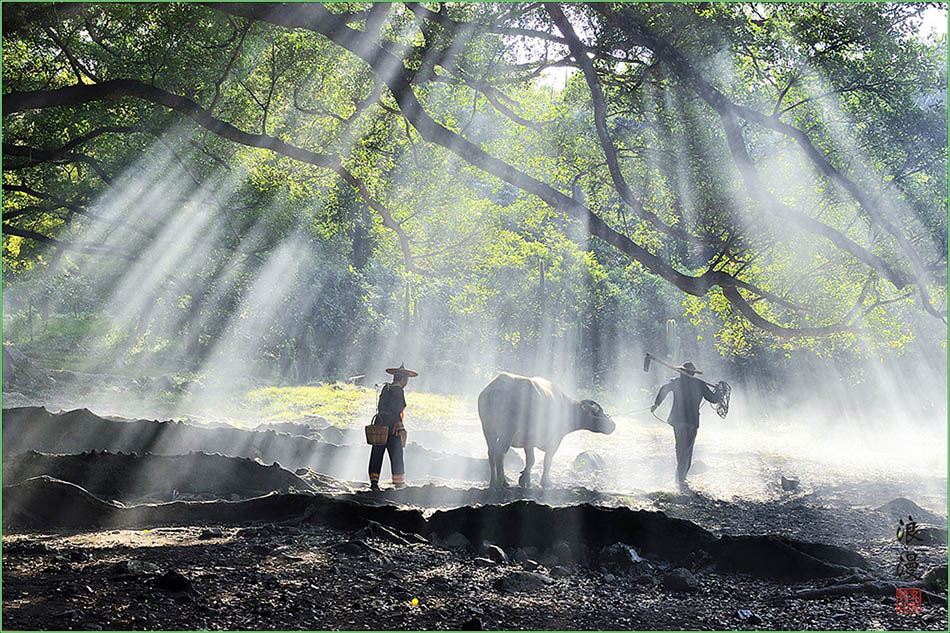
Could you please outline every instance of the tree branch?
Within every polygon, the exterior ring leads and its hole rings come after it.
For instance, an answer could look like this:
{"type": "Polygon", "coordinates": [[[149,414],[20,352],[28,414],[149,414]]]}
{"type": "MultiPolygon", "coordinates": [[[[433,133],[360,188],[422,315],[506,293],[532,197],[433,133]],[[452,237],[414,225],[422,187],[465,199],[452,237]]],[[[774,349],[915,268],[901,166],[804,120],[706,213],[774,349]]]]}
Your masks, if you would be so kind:
{"type": "Polygon", "coordinates": [[[88,165],[108,186],[113,186],[113,180],[105,171],[103,167],[93,158],[85,154],[63,152],[62,150],[49,151],[26,146],[3,143],[2,148],[3,153],[8,155],[28,158],[31,162],[15,166],[7,166],[6,169],[19,169],[27,167],[31,167],[44,162],[78,162],[88,165]]]}
{"type": "Polygon", "coordinates": [[[240,34],[240,38],[218,82],[216,82],[214,95],[208,109],[209,111],[213,111],[220,97],[220,89],[230,72],[242,49],[247,34],[252,24],[252,21],[247,21],[243,29],[240,34]]]}
{"type": "Polygon", "coordinates": [[[137,257],[120,251],[116,251],[112,249],[90,245],[77,244],[56,239],[40,233],[3,223],[2,226],[2,233],[8,235],[17,236],[47,244],[59,249],[66,249],[91,254],[101,255],[104,254],[120,258],[129,261],[135,261],[137,257]]]}
{"type": "MultiPolygon", "coordinates": [[[[699,75],[678,52],[649,33],[640,23],[622,11],[623,25],[637,43],[651,49],[689,86],[720,115],[730,150],[750,194],[771,212],[781,211],[781,217],[789,219],[806,231],[822,236],[867,265],[873,267],[899,289],[908,283],[903,274],[879,257],[832,228],[775,200],[761,181],[747,150],[737,120],[741,106],[735,106],[720,92],[699,75]]],[[[745,108],[744,118],[750,117],[751,110],[745,108]]],[[[760,115],[762,119],[768,119],[764,115],[760,115]]]]}
{"type": "Polygon", "coordinates": [[[315,152],[291,145],[278,138],[262,134],[250,134],[212,116],[210,112],[189,99],[132,79],[119,79],[96,84],[72,86],[56,90],[6,93],[3,97],[3,115],[34,109],[82,104],[95,101],[115,99],[122,97],[135,97],[176,111],[187,116],[203,127],[225,138],[241,144],[270,150],[298,161],[331,170],[357,190],[369,206],[381,216],[384,225],[396,233],[405,259],[407,269],[422,274],[429,274],[415,266],[408,237],[403,229],[393,218],[389,210],[371,194],[364,184],[344,167],[339,157],[315,152]]]}
{"type": "Polygon", "coordinates": [[[696,237],[684,230],[667,225],[654,214],[646,210],[631,190],[622,173],[619,163],[616,149],[610,136],[606,121],[606,107],[602,90],[594,68],[573,28],[558,4],[545,3],[545,7],[566,40],[573,56],[581,68],[591,93],[596,130],[614,186],[621,198],[639,217],[647,221],[659,231],[671,237],[700,245],[721,246],[721,240],[696,237]]]}
{"type": "Polygon", "coordinates": [[[874,201],[853,182],[838,171],[812,143],[806,132],[747,107],[734,104],[700,75],[680,53],[654,36],[633,17],[624,21],[633,36],[656,53],[686,83],[690,86],[720,115],[725,128],[730,148],[751,193],[769,208],[780,208],[800,226],[825,237],[863,262],[875,268],[899,289],[910,283],[916,283],[921,296],[924,309],[934,317],[942,317],[932,304],[926,287],[929,277],[919,255],[902,232],[887,219],[874,201]],[[879,224],[896,240],[902,252],[914,270],[914,280],[908,279],[878,256],[874,255],[830,227],[781,205],[771,195],[760,181],[746,150],[736,118],[740,118],[781,133],[795,140],[814,165],[833,182],[845,189],[856,201],[872,222],[879,224]]]}
{"type": "Polygon", "coordinates": [[[68,62],[75,72],[78,83],[85,83],[81,77],[84,74],[95,82],[99,81],[97,77],[78,61],[68,50],[65,45],[49,25],[45,25],[44,30],[47,34],[60,49],[66,57],[68,62]]]}
{"type": "Polygon", "coordinates": [[[796,327],[792,328],[776,324],[764,318],[755,311],[746,299],[742,297],[738,289],[733,286],[722,286],[723,295],[751,324],[763,330],[783,338],[812,337],[822,337],[834,334],[860,331],[848,325],[834,325],[818,327],[796,327]]]}
{"type": "MultiPolygon", "coordinates": [[[[468,162],[525,191],[534,194],[550,205],[585,223],[590,234],[612,245],[686,293],[701,297],[716,284],[726,289],[740,284],[757,292],[751,285],[721,271],[708,270],[698,278],[680,273],[670,264],[613,229],[591,210],[557,190],[498,159],[436,122],[426,111],[413,92],[412,77],[399,59],[360,32],[345,26],[319,4],[265,6],[250,4],[221,3],[209,5],[218,10],[291,28],[303,28],[320,34],[364,60],[385,83],[396,100],[401,112],[426,141],[442,146],[468,162]]],[[[756,313],[740,298],[742,305],[738,309],[748,308],[761,328],[781,336],[807,336],[842,331],[842,326],[797,329],[771,324],[756,313]]]]}
{"type": "Polygon", "coordinates": [[[541,124],[522,117],[502,102],[502,98],[508,97],[492,86],[479,82],[463,79],[452,79],[436,76],[432,80],[436,82],[446,83],[454,85],[464,85],[485,96],[488,101],[499,113],[508,118],[517,124],[528,128],[540,133],[543,131],[541,124]]]}
{"type": "MultiPolygon", "coordinates": [[[[407,7],[419,18],[430,20],[453,30],[459,29],[470,30],[512,36],[528,37],[552,42],[566,46],[565,40],[545,31],[512,27],[505,27],[494,24],[488,24],[473,22],[459,22],[451,19],[442,12],[434,12],[417,3],[405,3],[407,7]]],[[[590,52],[596,52],[589,48],[590,52]]]]}

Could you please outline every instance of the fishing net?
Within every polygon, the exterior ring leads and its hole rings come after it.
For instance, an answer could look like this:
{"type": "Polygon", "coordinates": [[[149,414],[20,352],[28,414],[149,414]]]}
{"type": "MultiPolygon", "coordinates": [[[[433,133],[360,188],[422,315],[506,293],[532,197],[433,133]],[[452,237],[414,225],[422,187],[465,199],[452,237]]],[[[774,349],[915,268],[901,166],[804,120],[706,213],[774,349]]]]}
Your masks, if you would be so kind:
{"type": "Polygon", "coordinates": [[[716,386],[716,390],[720,397],[719,402],[717,403],[715,408],[717,413],[721,418],[725,418],[728,413],[731,393],[732,390],[730,385],[724,381],[720,381],[716,386]]]}

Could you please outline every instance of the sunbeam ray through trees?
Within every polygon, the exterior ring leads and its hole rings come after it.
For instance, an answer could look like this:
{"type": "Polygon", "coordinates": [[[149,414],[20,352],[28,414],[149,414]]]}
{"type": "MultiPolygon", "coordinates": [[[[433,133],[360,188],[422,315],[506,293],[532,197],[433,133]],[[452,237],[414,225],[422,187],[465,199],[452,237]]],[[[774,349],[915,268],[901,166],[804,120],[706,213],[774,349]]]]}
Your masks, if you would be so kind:
{"type": "MultiPolygon", "coordinates": [[[[885,539],[896,508],[927,516],[935,535],[920,564],[946,558],[947,220],[947,56],[945,3],[392,3],[4,2],[2,160],[4,521],[26,530],[4,538],[4,626],[16,628],[287,628],[749,628],[751,616],[779,628],[916,628],[892,613],[895,586],[885,539]],[[304,549],[281,548],[273,591],[303,582],[302,568],[333,600],[282,593],[305,616],[294,622],[236,590],[212,598],[208,577],[225,578],[237,555],[272,565],[274,552],[247,539],[292,540],[304,549]],[[49,552],[92,549],[111,529],[147,529],[178,520],[188,525],[155,549],[188,574],[78,554],[71,569],[42,565],[49,552]],[[84,574],[109,597],[96,617],[55,597],[52,621],[30,585],[84,574]],[[339,578],[361,574],[381,560],[401,567],[398,576],[369,575],[368,587],[400,579],[448,597],[376,596],[361,603],[339,578]],[[194,597],[128,619],[116,577],[194,597]],[[801,601],[858,595],[866,614],[836,619],[827,599],[816,612],[801,601]],[[649,536],[672,525],[692,541],[671,553],[649,536]],[[664,594],[700,591],[708,603],[661,607],[664,594]],[[51,536],[52,551],[35,544],[49,527],[87,530],[79,536],[51,536]],[[459,607],[488,587],[500,607],[459,607]],[[731,599],[737,586],[757,597],[755,614],[731,599]],[[562,540],[536,527],[555,515],[564,521],[562,540]],[[519,602],[521,582],[543,596],[536,609],[519,602]],[[592,619],[582,621],[581,596],[593,596],[592,619]],[[626,530],[603,528],[608,515],[626,530]],[[504,488],[515,471],[519,490],[504,488]]],[[[931,602],[946,598],[946,566],[913,585],[931,602]]],[[[150,537],[126,530],[112,546],[137,551],[150,537]]],[[[946,628],[945,603],[923,628],[946,628]]]]}

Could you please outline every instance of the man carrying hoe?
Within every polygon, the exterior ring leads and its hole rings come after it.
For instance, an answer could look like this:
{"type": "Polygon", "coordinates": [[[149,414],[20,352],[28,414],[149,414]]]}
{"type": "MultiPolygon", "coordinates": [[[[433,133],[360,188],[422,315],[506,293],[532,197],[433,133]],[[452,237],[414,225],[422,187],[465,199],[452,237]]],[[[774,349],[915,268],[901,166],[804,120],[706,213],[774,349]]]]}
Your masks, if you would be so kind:
{"type": "Polygon", "coordinates": [[[691,464],[693,449],[699,424],[699,408],[703,399],[715,404],[720,401],[721,394],[693,376],[703,373],[696,369],[692,362],[687,361],[682,366],[673,367],[682,374],[660,388],[650,412],[655,411],[669,393],[673,392],[673,406],[667,422],[674,428],[676,460],[677,458],[676,478],[677,484],[681,490],[687,489],[685,478],[691,464]]]}

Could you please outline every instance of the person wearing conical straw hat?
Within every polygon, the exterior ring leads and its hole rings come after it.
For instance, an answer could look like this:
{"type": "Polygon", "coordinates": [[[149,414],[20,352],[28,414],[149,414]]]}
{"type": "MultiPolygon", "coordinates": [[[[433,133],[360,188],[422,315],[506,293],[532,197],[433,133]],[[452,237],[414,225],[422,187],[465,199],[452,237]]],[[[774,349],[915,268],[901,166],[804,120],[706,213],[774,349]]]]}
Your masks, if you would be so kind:
{"type": "Polygon", "coordinates": [[[699,424],[699,409],[703,399],[715,404],[719,402],[720,395],[701,380],[693,376],[703,373],[697,369],[692,362],[688,361],[674,368],[681,373],[678,377],[661,387],[651,408],[651,412],[655,410],[669,393],[673,392],[673,406],[667,422],[674,428],[675,450],[677,463],[676,472],[676,480],[678,487],[682,490],[687,488],[685,478],[691,464],[693,449],[699,424]]]}
{"type": "Polygon", "coordinates": [[[378,423],[390,427],[387,444],[372,447],[369,464],[369,473],[371,490],[379,491],[379,481],[384,453],[388,451],[394,487],[398,489],[405,487],[405,468],[403,451],[406,439],[406,432],[403,422],[403,415],[406,404],[404,390],[410,377],[418,376],[417,372],[407,369],[403,363],[397,368],[391,368],[384,370],[393,376],[392,382],[384,385],[381,391],[378,402],[378,423]]]}

